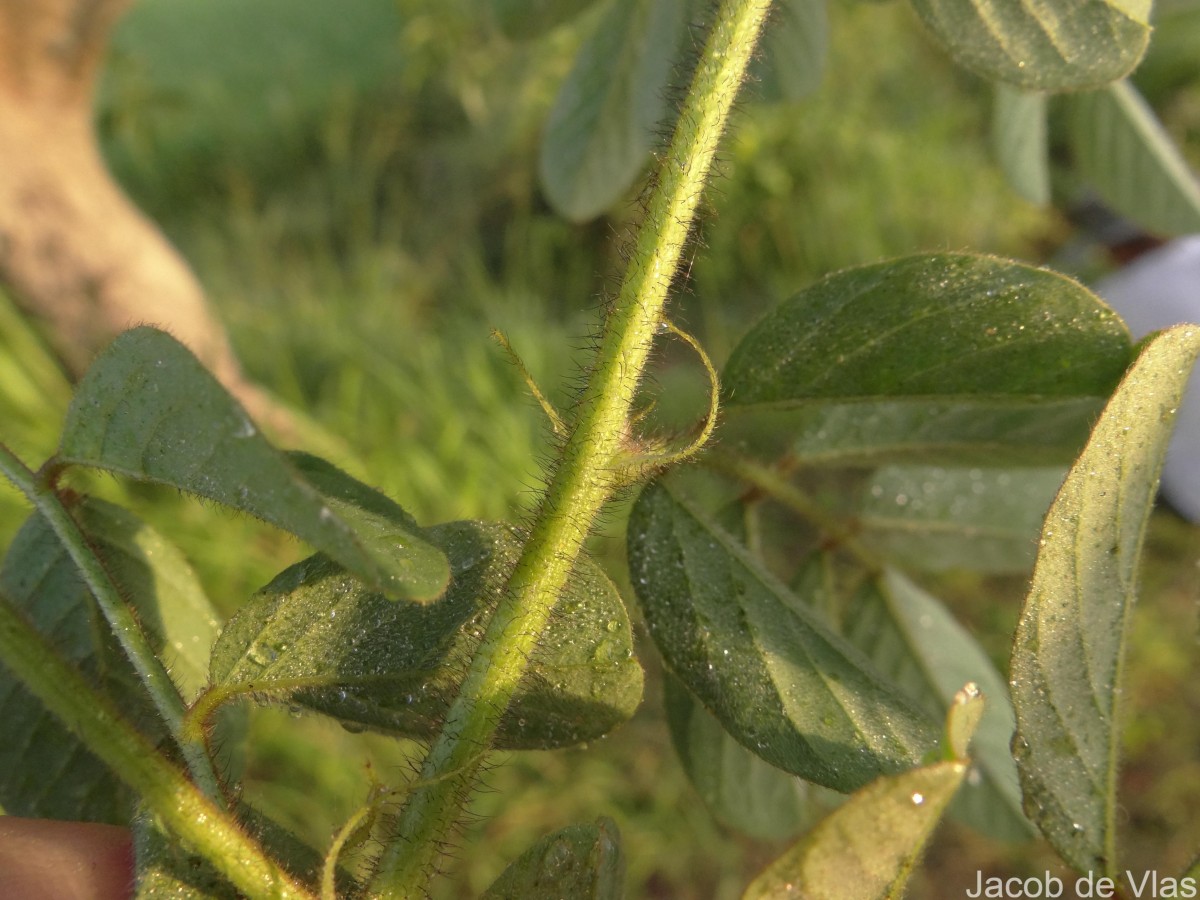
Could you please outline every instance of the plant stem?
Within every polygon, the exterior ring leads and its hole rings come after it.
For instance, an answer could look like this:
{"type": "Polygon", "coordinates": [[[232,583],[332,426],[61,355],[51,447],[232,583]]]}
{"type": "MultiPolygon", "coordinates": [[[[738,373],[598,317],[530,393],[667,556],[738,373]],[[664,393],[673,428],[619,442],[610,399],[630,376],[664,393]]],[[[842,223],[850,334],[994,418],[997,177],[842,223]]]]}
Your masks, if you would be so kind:
{"type": "Polygon", "coordinates": [[[607,321],[597,359],[582,396],[574,428],[561,453],[519,561],[440,734],[424,761],[420,778],[431,783],[413,793],[398,822],[396,835],[386,848],[370,891],[378,897],[422,897],[446,836],[458,817],[483,752],[488,746],[531,657],[552,610],[600,510],[620,481],[619,463],[628,429],[631,406],[647,361],[715,153],[771,0],[723,0],[697,69],[635,243],[622,288],[607,321]]]}
{"type": "Polygon", "coordinates": [[[0,597],[0,658],[40,701],[116,773],[189,848],[200,854],[247,896],[257,898],[313,898],[314,894],[275,863],[212,799],[205,796],[129,723],[125,721],[107,698],[97,693],[76,670],[67,665],[42,636],[6,598],[0,597]]]}
{"type": "Polygon", "coordinates": [[[88,543],[87,539],[53,488],[45,484],[6,447],[0,443],[0,472],[22,491],[50,526],[74,562],[123,650],[146,689],[156,709],[179,746],[189,770],[202,791],[221,806],[225,804],[217,776],[203,740],[189,740],[184,731],[186,705],[111,577],[88,543]]]}

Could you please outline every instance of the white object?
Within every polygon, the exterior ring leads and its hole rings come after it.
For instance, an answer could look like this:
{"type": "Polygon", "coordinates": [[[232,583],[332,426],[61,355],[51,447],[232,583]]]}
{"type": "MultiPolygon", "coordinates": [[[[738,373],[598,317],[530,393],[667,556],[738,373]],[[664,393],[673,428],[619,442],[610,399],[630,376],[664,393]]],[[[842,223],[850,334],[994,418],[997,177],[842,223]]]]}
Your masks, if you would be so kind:
{"type": "MultiPolygon", "coordinates": [[[[1200,323],[1200,234],[1175,240],[1141,256],[1131,264],[1097,284],[1094,289],[1127,323],[1135,339],[1182,322],[1200,323]]],[[[1200,523],[1200,373],[1199,369],[1192,376],[1178,413],[1162,476],[1161,492],[1172,507],[1189,520],[1200,523]]]]}

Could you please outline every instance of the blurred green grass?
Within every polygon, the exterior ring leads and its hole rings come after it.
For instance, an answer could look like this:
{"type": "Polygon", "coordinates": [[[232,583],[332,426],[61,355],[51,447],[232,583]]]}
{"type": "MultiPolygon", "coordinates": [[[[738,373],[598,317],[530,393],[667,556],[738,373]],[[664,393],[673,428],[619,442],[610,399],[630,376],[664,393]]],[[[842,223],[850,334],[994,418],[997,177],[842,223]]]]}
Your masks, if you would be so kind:
{"type": "MultiPolygon", "coordinates": [[[[141,0],[117,32],[98,111],[108,159],[121,181],[178,244],[200,275],[250,374],[346,444],[348,460],[423,521],[520,517],[535,497],[539,467],[552,450],[546,427],[520,376],[487,334],[500,327],[556,404],[570,403],[603,299],[619,275],[620,245],[637,216],[633,200],[592,226],[570,226],[549,213],[533,181],[538,128],[579,37],[568,28],[537,44],[508,44],[470,0],[359,0],[337,5],[311,0],[141,0]]],[[[900,5],[835,3],[830,69],[821,92],[800,105],[766,108],[746,101],[723,156],[703,239],[678,316],[702,335],[717,363],[762,310],[827,271],[917,250],[968,249],[1037,260],[1067,235],[1062,219],[1014,198],[986,156],[986,87],[949,66],[900,5]]],[[[514,753],[487,775],[438,897],[473,897],[519,852],[544,832],[603,814],[616,818],[626,841],[632,898],[732,898],[779,847],[742,839],[710,820],[674,759],[662,719],[655,651],[642,641],[649,676],[646,703],[633,722],[593,746],[552,754],[514,753]]],[[[1136,859],[1165,870],[1186,861],[1200,731],[1200,692],[1187,679],[1195,649],[1197,531],[1165,513],[1156,517],[1130,667],[1127,814],[1136,859]]],[[[414,749],[279,709],[253,716],[246,794],[318,846],[362,800],[373,777],[390,782],[408,773],[414,749]]],[[[285,536],[171,494],[91,478],[94,488],[129,501],[186,549],[217,605],[227,614],[304,550],[285,536]]],[[[0,411],[5,441],[35,464],[51,452],[70,389],[30,330],[0,302],[0,411]]],[[[1009,849],[948,827],[913,895],[960,897],[968,866],[1041,867],[1048,854],[1009,849]]],[[[963,579],[942,586],[1000,659],[1004,657],[1022,585],[963,579]]],[[[658,363],[664,423],[685,423],[701,409],[704,383],[686,352],[669,348],[658,363]]],[[[619,506],[595,546],[623,582],[619,506]]],[[[24,513],[18,499],[0,491],[0,540],[12,534],[24,513]]]]}

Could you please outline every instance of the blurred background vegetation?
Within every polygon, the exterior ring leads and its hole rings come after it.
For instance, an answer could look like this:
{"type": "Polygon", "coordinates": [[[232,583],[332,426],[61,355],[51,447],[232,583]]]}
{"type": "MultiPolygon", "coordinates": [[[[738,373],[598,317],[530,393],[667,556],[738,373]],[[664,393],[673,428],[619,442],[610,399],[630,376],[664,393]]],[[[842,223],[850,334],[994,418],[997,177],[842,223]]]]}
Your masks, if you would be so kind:
{"type": "MultiPolygon", "coordinates": [[[[635,191],[596,223],[570,225],[550,211],[536,184],[539,131],[581,36],[572,25],[528,44],[508,41],[474,0],[204,0],[140,0],[115,37],[97,112],[108,158],[120,181],[193,263],[251,376],[314,419],[343,463],[390,494],[426,523],[462,518],[515,518],[532,502],[549,432],[517,371],[488,334],[500,327],[556,402],[568,403],[603,300],[621,273],[621,246],[638,214],[635,191]]],[[[678,318],[699,334],[717,363],[760,312],[830,270],[919,250],[971,250],[1041,261],[1092,274],[1099,258],[1059,212],[1027,204],[1010,191],[987,153],[990,89],[952,65],[923,33],[906,5],[840,1],[830,6],[832,47],[820,91],[799,104],[743,102],[724,153],[688,289],[678,300],[678,318]]],[[[713,821],[677,765],[662,718],[657,656],[643,640],[648,685],[645,705],[634,721],[594,746],[555,753],[512,754],[486,777],[442,897],[472,897],[539,834],[605,813],[618,821],[628,853],[630,897],[732,898],[781,847],[743,838],[713,821]]],[[[1179,871],[1198,845],[1193,810],[1200,807],[1200,684],[1195,675],[1200,532],[1164,510],[1155,517],[1125,699],[1130,715],[1125,793],[1131,867],[1179,871]]],[[[246,762],[248,796],[319,847],[362,799],[371,779],[394,780],[409,764],[409,748],[284,710],[256,712],[246,762]]],[[[176,496],[97,479],[94,489],[129,501],[186,549],[218,607],[227,613],[305,550],[265,527],[176,496]]],[[[0,414],[5,442],[32,462],[52,453],[70,388],[38,340],[0,297],[0,414]]],[[[1047,851],[997,845],[958,827],[945,827],[913,896],[959,896],[980,869],[1019,873],[1055,867],[1047,851]]],[[[1157,42],[1139,83],[1195,164],[1200,142],[1195,30],[1157,42]]],[[[1000,660],[1005,659],[1023,583],[949,575],[939,587],[1000,660]]],[[[700,412],[704,380],[686,355],[664,352],[657,373],[663,421],[686,422],[700,412]]],[[[623,581],[619,508],[595,548],[623,581]]],[[[0,491],[0,540],[6,542],[26,514],[15,494],[0,491]]]]}

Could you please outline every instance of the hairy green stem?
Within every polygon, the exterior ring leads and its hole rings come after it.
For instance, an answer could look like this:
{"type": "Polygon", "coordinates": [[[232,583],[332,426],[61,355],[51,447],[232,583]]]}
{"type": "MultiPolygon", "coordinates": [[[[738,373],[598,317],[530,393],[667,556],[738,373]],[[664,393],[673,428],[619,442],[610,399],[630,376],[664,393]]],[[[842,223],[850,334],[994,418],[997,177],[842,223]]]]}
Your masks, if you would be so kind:
{"type": "Polygon", "coordinates": [[[87,539],[53,488],[45,484],[6,447],[0,443],[0,472],[22,491],[50,526],[76,565],[116,638],[146,689],[156,709],[179,746],[189,770],[202,791],[215,802],[224,805],[224,799],[215,770],[203,740],[189,739],[184,730],[186,706],[180,694],[103,564],[89,545],[87,539]]]}
{"type": "Polygon", "coordinates": [[[36,696],[56,716],[120,777],[188,848],[202,855],[245,895],[254,898],[314,898],[312,892],[286,872],[220,808],[173,765],[115,709],[110,700],[96,692],[73,667],[68,666],[43,637],[6,598],[0,597],[0,659],[36,696]]]}
{"type": "Polygon", "coordinates": [[[379,897],[421,897],[475,775],[481,752],[489,746],[597,515],[621,480],[620,461],[625,450],[631,406],[664,312],[670,285],[678,268],[715,153],[771,0],[723,0],[708,38],[635,243],[624,282],[608,318],[596,362],[582,396],[574,428],[563,449],[506,594],[495,613],[439,735],[423,763],[421,778],[431,784],[414,792],[399,819],[396,834],[381,859],[370,893],[379,897]]]}

